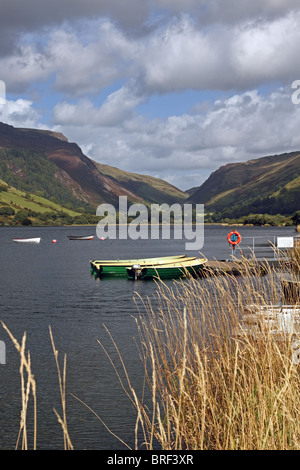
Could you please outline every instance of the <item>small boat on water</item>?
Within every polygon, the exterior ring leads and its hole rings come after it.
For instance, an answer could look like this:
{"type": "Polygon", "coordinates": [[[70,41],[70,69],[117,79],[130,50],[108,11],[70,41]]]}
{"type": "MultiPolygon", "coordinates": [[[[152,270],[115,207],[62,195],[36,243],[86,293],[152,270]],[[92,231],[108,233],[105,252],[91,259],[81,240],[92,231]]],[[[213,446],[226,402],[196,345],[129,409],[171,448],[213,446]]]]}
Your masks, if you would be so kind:
{"type": "Polygon", "coordinates": [[[74,236],[70,235],[72,236],[68,236],[69,240],[93,240],[94,238],[94,236],[93,235],[89,236],[74,236]]]}
{"type": "Polygon", "coordinates": [[[195,257],[188,257],[185,255],[178,255],[176,256],[158,257],[154,258],[121,260],[100,260],[90,261],[91,269],[91,273],[95,275],[95,277],[126,277],[132,279],[147,279],[157,277],[167,278],[180,277],[189,273],[194,273],[198,272],[207,260],[204,258],[200,259],[195,257]]]}
{"type": "Polygon", "coordinates": [[[198,275],[201,271],[204,265],[208,260],[205,258],[196,258],[188,258],[171,262],[172,263],[141,266],[136,264],[129,268],[127,268],[127,274],[129,278],[134,280],[141,279],[172,279],[198,275]]]}
{"type": "Polygon", "coordinates": [[[186,255],[178,255],[176,256],[172,256],[149,258],[138,259],[108,260],[94,260],[90,261],[91,273],[97,276],[114,276],[112,277],[120,276],[127,277],[127,268],[137,264],[145,266],[146,265],[152,265],[173,262],[177,259],[181,259],[186,258],[186,255]]]}
{"type": "Polygon", "coordinates": [[[41,237],[36,237],[32,238],[14,238],[13,241],[19,243],[40,243],[41,237]]]}

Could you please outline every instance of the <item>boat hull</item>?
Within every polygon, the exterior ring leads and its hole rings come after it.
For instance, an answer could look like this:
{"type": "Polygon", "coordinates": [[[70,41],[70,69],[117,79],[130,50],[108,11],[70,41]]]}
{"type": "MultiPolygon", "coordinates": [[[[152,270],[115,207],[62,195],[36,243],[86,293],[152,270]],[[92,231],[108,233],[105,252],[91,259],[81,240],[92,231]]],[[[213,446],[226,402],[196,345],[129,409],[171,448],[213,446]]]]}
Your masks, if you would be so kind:
{"type": "Polygon", "coordinates": [[[14,238],[13,241],[17,243],[40,243],[41,237],[37,237],[33,238],[14,238]]]}

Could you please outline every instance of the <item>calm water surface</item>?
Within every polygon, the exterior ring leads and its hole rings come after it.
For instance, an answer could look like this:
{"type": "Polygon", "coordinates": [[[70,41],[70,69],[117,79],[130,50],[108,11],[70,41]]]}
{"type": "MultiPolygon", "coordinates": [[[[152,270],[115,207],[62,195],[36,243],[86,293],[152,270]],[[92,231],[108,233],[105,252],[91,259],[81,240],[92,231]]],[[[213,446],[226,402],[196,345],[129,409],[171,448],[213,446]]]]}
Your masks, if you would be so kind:
{"type": "MultiPolygon", "coordinates": [[[[185,240],[100,240],[96,237],[95,228],[80,227],[4,228],[0,229],[0,284],[1,288],[0,307],[0,317],[20,343],[25,331],[27,335],[27,348],[30,352],[33,372],[37,383],[38,413],[38,449],[63,449],[63,441],[61,429],[53,412],[54,407],[60,413],[59,386],[49,333],[49,325],[52,330],[61,365],[65,353],[67,357],[67,417],[71,439],[75,449],[106,450],[120,450],[125,448],[86,407],[71,395],[75,395],[93,409],[111,430],[130,446],[134,448],[135,413],[121,386],[114,370],[98,341],[102,342],[122,375],[122,369],[116,352],[105,329],[107,328],[116,342],[126,365],[132,384],[140,397],[143,389],[143,370],[137,346],[138,340],[135,319],[139,314],[134,298],[154,296],[156,288],[154,282],[135,282],[125,279],[99,280],[90,275],[89,260],[98,258],[120,258],[161,256],[185,253],[185,240]],[[40,245],[15,244],[12,239],[23,236],[42,236],[40,245]],[[71,234],[95,234],[95,239],[91,242],[70,241],[67,236],[71,234]]],[[[13,449],[17,439],[21,409],[19,357],[5,331],[0,326],[0,339],[6,343],[6,365],[0,365],[0,449],[13,449]]],[[[228,227],[207,226],[205,230],[205,242],[202,252],[209,259],[220,259],[229,258],[230,252],[226,238],[229,231],[228,227]]],[[[295,228],[272,228],[245,227],[238,229],[243,236],[295,236],[295,228]]],[[[31,434],[28,445],[32,447],[31,434]]],[[[193,256],[199,252],[187,252],[193,256]]]]}

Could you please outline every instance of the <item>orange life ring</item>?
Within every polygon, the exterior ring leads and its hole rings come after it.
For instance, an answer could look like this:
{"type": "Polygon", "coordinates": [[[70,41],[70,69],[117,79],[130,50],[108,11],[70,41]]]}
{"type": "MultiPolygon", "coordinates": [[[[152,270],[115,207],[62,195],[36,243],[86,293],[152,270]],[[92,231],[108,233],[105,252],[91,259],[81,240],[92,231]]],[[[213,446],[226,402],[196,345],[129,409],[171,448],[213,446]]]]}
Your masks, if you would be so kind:
{"type": "Polygon", "coordinates": [[[240,243],[242,237],[241,236],[238,232],[234,230],[229,233],[227,237],[228,242],[232,245],[236,245],[240,243]]]}

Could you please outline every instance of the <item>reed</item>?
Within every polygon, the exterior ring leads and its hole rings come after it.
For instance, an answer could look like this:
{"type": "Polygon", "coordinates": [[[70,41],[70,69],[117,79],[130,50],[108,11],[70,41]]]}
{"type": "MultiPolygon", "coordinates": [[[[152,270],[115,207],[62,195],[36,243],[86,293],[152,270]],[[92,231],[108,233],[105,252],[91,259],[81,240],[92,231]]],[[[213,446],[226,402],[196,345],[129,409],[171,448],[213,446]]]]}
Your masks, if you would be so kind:
{"type": "Polygon", "coordinates": [[[297,244],[294,247],[289,253],[289,256],[291,264],[291,269],[294,273],[299,274],[300,274],[300,240],[297,240],[297,244]]]}
{"type": "MultiPolygon", "coordinates": [[[[4,322],[0,322],[7,333],[18,352],[20,356],[20,363],[21,393],[21,414],[18,437],[16,443],[15,450],[29,450],[27,423],[28,413],[28,409],[30,398],[33,400],[33,440],[32,449],[37,451],[37,392],[36,381],[32,369],[30,352],[26,352],[26,342],[27,336],[25,331],[20,345],[17,340],[4,322]]],[[[64,441],[64,450],[73,450],[73,446],[68,431],[66,413],[66,356],[64,356],[64,362],[63,373],[61,373],[58,360],[58,352],[55,347],[54,340],[51,328],[49,328],[51,342],[57,368],[62,408],[62,418],[55,409],[53,410],[62,428],[64,441]]]]}
{"type": "Polygon", "coordinates": [[[53,352],[55,359],[59,384],[60,393],[62,409],[62,418],[59,414],[56,409],[53,410],[62,428],[64,441],[64,450],[73,450],[73,446],[70,437],[67,424],[66,409],[66,355],[64,355],[64,362],[62,374],[61,372],[58,359],[58,352],[56,349],[53,336],[51,327],[49,327],[49,331],[53,352]]]}
{"type": "Polygon", "coordinates": [[[242,313],[247,305],[265,306],[269,304],[280,304],[281,298],[279,275],[266,264],[264,276],[257,276],[245,262],[244,275],[235,278],[227,274],[218,277],[213,273],[206,279],[192,279],[166,284],[158,281],[156,298],[144,300],[137,295],[136,300],[140,313],[137,323],[140,332],[141,356],[144,362],[147,379],[152,392],[151,407],[139,404],[139,416],[143,416],[143,424],[147,431],[146,449],[153,449],[156,445],[164,450],[197,449],[215,449],[219,450],[240,449],[246,450],[281,449],[299,449],[300,445],[300,384],[299,367],[293,360],[293,334],[275,336],[267,324],[257,335],[241,329],[242,313]]]}
{"type": "Polygon", "coordinates": [[[32,372],[30,352],[26,352],[26,333],[24,333],[21,345],[19,343],[5,324],[1,322],[2,326],[8,334],[20,356],[20,367],[21,389],[22,405],[20,423],[18,436],[15,448],[17,451],[21,440],[21,450],[28,450],[27,423],[28,406],[31,393],[32,394],[34,405],[34,418],[33,441],[33,449],[36,450],[37,436],[37,409],[36,386],[36,382],[32,372]]]}

